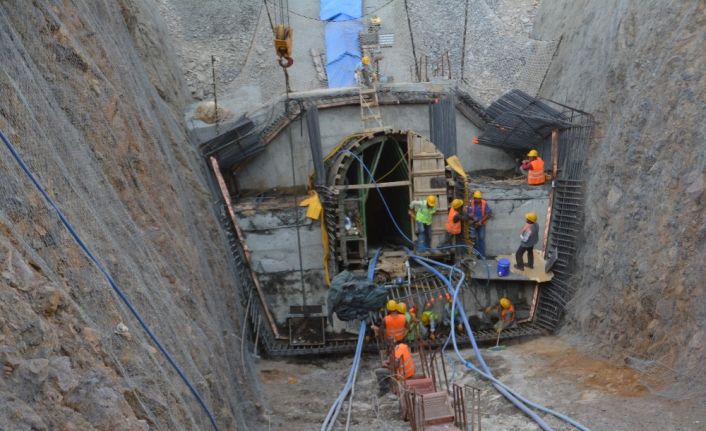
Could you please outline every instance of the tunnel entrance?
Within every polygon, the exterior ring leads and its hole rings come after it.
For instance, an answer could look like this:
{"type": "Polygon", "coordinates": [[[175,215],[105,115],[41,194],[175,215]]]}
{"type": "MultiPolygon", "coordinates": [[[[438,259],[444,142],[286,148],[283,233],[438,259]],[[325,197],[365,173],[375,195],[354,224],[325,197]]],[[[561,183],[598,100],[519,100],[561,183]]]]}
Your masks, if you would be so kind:
{"type": "Polygon", "coordinates": [[[397,249],[401,246],[411,246],[409,239],[414,240],[413,223],[408,213],[411,200],[425,199],[427,195],[435,195],[440,203],[432,224],[432,242],[438,245],[442,240],[447,207],[447,189],[444,157],[429,140],[413,132],[393,130],[352,134],[327,160],[328,182],[337,193],[335,201],[337,208],[326,209],[338,213],[338,222],[333,239],[337,243],[338,259],[342,270],[366,265],[370,251],[378,248],[397,249]],[[399,233],[398,226],[405,235],[399,233]]]}
{"type": "MultiPolygon", "coordinates": [[[[411,237],[411,224],[407,215],[410,200],[409,183],[409,165],[406,139],[386,134],[378,144],[368,146],[359,155],[371,172],[364,172],[362,184],[368,183],[373,185],[370,174],[380,186],[379,193],[376,188],[364,189],[357,192],[360,203],[363,220],[363,231],[366,237],[368,248],[375,248],[393,245],[407,245],[408,243],[395,227],[395,221],[407,237],[411,237]],[[394,218],[394,223],[389,213],[388,209],[394,218]]],[[[357,160],[353,165],[354,169],[349,169],[349,184],[355,184],[359,177],[360,164],[357,160]]]]}

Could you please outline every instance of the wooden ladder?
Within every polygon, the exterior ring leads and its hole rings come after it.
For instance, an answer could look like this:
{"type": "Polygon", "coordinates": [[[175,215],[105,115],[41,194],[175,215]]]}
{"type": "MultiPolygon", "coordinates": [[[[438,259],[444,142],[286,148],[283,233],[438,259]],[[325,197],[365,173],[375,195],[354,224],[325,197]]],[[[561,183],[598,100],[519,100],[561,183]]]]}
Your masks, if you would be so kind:
{"type": "Polygon", "coordinates": [[[358,84],[361,122],[364,130],[368,130],[383,127],[381,112],[380,112],[378,95],[377,82],[373,81],[370,87],[366,86],[361,77],[358,84]]]}

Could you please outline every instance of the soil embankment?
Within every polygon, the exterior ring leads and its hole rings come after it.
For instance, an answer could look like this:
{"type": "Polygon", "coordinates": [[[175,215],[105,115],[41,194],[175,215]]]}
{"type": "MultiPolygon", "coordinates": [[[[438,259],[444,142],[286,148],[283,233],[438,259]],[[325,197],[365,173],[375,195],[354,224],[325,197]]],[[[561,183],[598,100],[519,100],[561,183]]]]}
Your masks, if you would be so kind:
{"type": "Polygon", "coordinates": [[[662,393],[675,399],[706,396],[703,359],[706,352],[706,266],[702,263],[706,250],[706,192],[706,124],[703,120],[706,115],[706,2],[618,1],[608,7],[602,2],[544,0],[535,23],[535,36],[545,39],[563,39],[541,90],[541,95],[595,114],[598,124],[595,139],[589,150],[585,225],[577,268],[577,293],[567,315],[568,330],[578,332],[598,344],[596,352],[621,362],[626,359],[681,385],[662,393]]]}
{"type": "MultiPolygon", "coordinates": [[[[246,418],[255,415],[258,396],[250,370],[240,362],[240,315],[226,242],[218,228],[202,166],[185,135],[181,117],[185,87],[150,0],[32,2],[13,0],[0,2],[0,126],[95,253],[102,261],[214,410],[222,429],[246,429],[246,418]]],[[[0,379],[0,430],[86,430],[209,429],[209,422],[190,393],[69,236],[2,145],[0,149],[0,358],[4,372],[0,379]]]]}

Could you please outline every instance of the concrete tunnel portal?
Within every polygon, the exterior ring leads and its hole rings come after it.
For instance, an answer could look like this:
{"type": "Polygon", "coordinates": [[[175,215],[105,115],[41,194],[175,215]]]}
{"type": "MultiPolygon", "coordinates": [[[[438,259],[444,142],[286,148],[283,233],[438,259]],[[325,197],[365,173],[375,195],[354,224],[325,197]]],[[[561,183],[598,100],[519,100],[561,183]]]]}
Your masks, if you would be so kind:
{"type": "MultiPolygon", "coordinates": [[[[461,133],[438,146],[427,136],[440,136],[431,119],[439,94],[397,92],[389,104],[381,97],[382,112],[389,127],[360,131],[356,96],[320,96],[295,104],[302,109],[259,126],[241,118],[230,131],[201,145],[217,183],[227,217],[222,220],[231,237],[231,247],[243,288],[243,299],[253,331],[253,342],[275,357],[352,351],[355,340],[350,326],[335,317],[329,320],[327,279],[345,270],[363,273],[376,249],[383,249],[376,271],[376,282],[389,288],[391,297],[421,305],[444,292],[445,288],[413,265],[408,274],[404,246],[413,246],[404,236],[414,240],[413,226],[407,213],[410,201],[436,195],[440,206],[432,224],[432,248],[440,246],[445,238],[445,224],[449,201],[456,197],[466,200],[471,191],[481,189],[495,213],[487,232],[487,255],[500,258],[514,253],[518,220],[528,210],[539,213],[542,240],[558,255],[555,278],[513,273],[508,277],[497,277],[495,259],[472,259],[461,264],[470,277],[460,296],[467,310],[481,310],[506,296],[516,304],[520,325],[503,333],[503,338],[544,334],[556,325],[562,305],[557,299],[570,272],[565,270],[572,247],[567,234],[575,220],[576,185],[582,174],[579,161],[591,119],[576,110],[514,93],[483,111],[459,96],[446,115],[461,133]],[[522,145],[531,145],[556,166],[556,182],[533,188],[511,173],[515,156],[527,151],[522,145]],[[318,192],[324,212],[321,220],[308,219],[298,203],[308,196],[304,191],[318,192]],[[448,155],[457,155],[469,175],[464,179],[447,164],[448,155]],[[509,109],[528,101],[522,109],[533,110],[531,120],[509,109]],[[410,289],[400,289],[394,282],[410,275],[410,289]],[[478,116],[468,115],[469,105],[478,116]],[[419,119],[429,118],[429,128],[419,119]],[[470,144],[480,138],[481,145],[470,144]]],[[[479,329],[477,340],[496,340],[495,331],[479,329]]],[[[434,254],[434,258],[451,263],[455,258],[447,251],[434,254]]]]}
{"type": "Polygon", "coordinates": [[[330,169],[329,185],[343,187],[355,185],[365,188],[345,190],[342,202],[345,219],[351,221],[351,229],[344,230],[360,231],[365,236],[366,248],[382,247],[386,244],[405,246],[406,242],[392,221],[385,206],[387,204],[397,224],[408,238],[412,236],[412,227],[409,219],[406,215],[410,200],[409,166],[406,134],[381,134],[367,138],[354,153],[363,161],[370,171],[369,173],[362,167],[360,161],[350,157],[345,174],[339,177],[337,166],[330,169]],[[380,192],[373,188],[367,188],[373,185],[372,178],[378,184],[380,192]]]}

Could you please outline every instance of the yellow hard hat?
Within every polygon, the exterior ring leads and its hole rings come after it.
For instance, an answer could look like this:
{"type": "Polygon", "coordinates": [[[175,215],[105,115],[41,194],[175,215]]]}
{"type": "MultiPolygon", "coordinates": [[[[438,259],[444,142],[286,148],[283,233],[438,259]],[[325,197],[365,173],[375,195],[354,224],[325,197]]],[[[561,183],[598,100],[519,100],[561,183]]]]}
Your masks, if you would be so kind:
{"type": "Polygon", "coordinates": [[[429,314],[425,313],[423,314],[422,315],[421,320],[422,324],[427,325],[429,325],[430,321],[430,317],[429,314]]]}
{"type": "Polygon", "coordinates": [[[529,212],[525,214],[525,216],[526,220],[531,222],[534,223],[538,220],[538,217],[536,213],[534,212],[529,212]]]}
{"type": "Polygon", "coordinates": [[[391,299],[387,303],[387,311],[396,311],[397,307],[397,303],[396,301],[391,299]]]}
{"type": "Polygon", "coordinates": [[[537,150],[533,149],[532,150],[531,149],[527,155],[529,157],[538,157],[539,155],[537,150]]]}
{"type": "Polygon", "coordinates": [[[427,205],[431,207],[435,207],[437,204],[437,200],[436,196],[432,195],[429,195],[426,199],[427,205]]]}
{"type": "Polygon", "coordinates": [[[362,59],[362,64],[367,65],[371,64],[370,63],[370,58],[367,56],[363,56],[362,59]]]}
{"type": "Polygon", "coordinates": [[[398,302],[397,305],[396,309],[399,313],[404,314],[406,313],[407,309],[406,304],[402,302],[398,302]]]}
{"type": "Polygon", "coordinates": [[[461,208],[463,205],[463,200],[459,199],[454,199],[451,204],[451,207],[455,209],[461,208]]]}
{"type": "Polygon", "coordinates": [[[500,304],[503,309],[509,309],[511,305],[511,304],[510,300],[504,297],[499,300],[500,304]]]}
{"type": "Polygon", "coordinates": [[[481,199],[482,198],[482,194],[480,190],[477,190],[473,192],[473,198],[481,199]]]}

